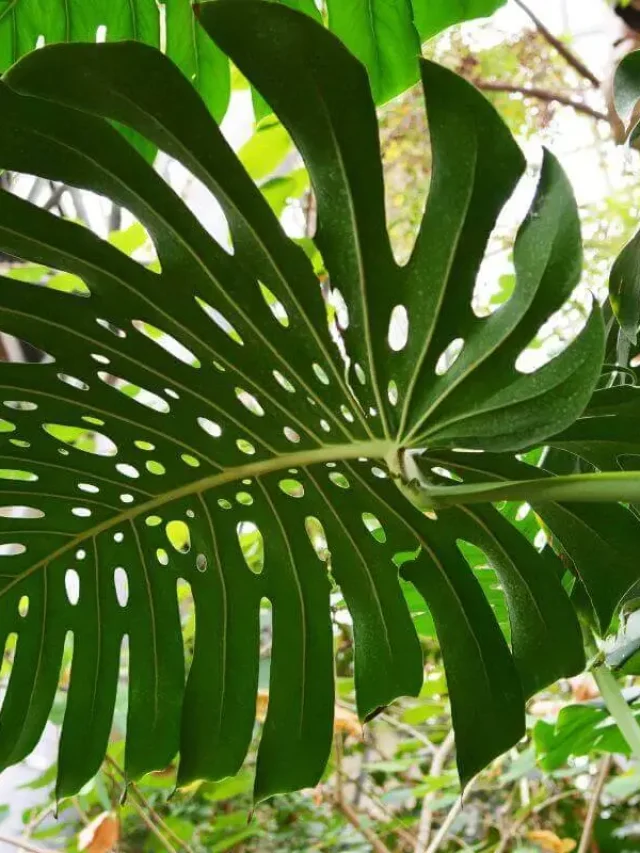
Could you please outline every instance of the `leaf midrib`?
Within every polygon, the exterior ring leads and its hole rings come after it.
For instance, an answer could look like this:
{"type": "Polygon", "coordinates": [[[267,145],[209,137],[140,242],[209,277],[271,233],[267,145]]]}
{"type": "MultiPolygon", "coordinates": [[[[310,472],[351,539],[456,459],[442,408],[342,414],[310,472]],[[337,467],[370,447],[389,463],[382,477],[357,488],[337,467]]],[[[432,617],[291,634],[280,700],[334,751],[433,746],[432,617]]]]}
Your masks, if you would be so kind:
{"type": "MultiPolygon", "coordinates": [[[[384,459],[394,448],[391,441],[378,440],[340,445],[329,445],[300,451],[225,469],[217,473],[180,486],[159,495],[144,503],[127,509],[84,531],[59,548],[14,577],[13,581],[0,590],[0,598],[17,584],[69,551],[77,548],[88,539],[94,538],[113,527],[126,523],[131,523],[137,518],[175,500],[192,495],[197,495],[221,485],[248,478],[254,478],[294,467],[304,467],[325,462],[364,458],[384,459]]],[[[25,488],[19,494],[29,494],[25,488]]],[[[39,532],[34,525],[33,533],[39,532]]]]}

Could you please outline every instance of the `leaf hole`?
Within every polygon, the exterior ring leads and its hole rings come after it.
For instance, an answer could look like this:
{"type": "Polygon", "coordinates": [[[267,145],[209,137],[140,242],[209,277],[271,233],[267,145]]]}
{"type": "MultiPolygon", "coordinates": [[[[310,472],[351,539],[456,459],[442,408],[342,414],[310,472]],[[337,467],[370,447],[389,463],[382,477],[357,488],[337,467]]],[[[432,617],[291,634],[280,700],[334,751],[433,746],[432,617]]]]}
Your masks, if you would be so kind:
{"type": "Polygon", "coordinates": [[[77,571],[71,568],[66,570],[65,575],[65,589],[68,602],[73,606],[77,605],[80,595],[80,578],[77,571]]]}
{"type": "Polygon", "coordinates": [[[351,411],[343,404],[340,407],[341,414],[347,422],[352,423],[354,422],[354,417],[351,411]]]}
{"type": "Polygon", "coordinates": [[[195,457],[189,454],[181,454],[182,461],[190,467],[195,468],[200,467],[200,461],[195,457]]]}
{"type": "Polygon", "coordinates": [[[251,494],[245,491],[237,492],[235,497],[237,502],[242,505],[249,506],[253,504],[254,500],[251,494]]]}
{"type": "Polygon", "coordinates": [[[145,321],[137,320],[133,320],[132,324],[135,329],[151,341],[159,346],[172,356],[189,366],[196,368],[201,368],[201,363],[195,355],[190,350],[171,335],[145,321]]]}
{"type": "Polygon", "coordinates": [[[205,554],[199,553],[196,557],[196,570],[201,573],[206,572],[208,564],[207,558],[205,554]]]}
{"type": "Polygon", "coordinates": [[[387,339],[390,349],[395,352],[399,352],[405,349],[408,342],[409,330],[409,319],[407,310],[405,306],[399,304],[394,307],[391,312],[389,323],[387,339]]]}
{"type": "Polygon", "coordinates": [[[120,531],[119,531],[114,534],[113,539],[116,544],[121,544],[124,540],[124,534],[120,531]]]}
{"type": "Polygon", "coordinates": [[[163,548],[157,548],[156,551],[156,558],[159,564],[163,566],[167,566],[169,562],[169,556],[167,551],[163,548]]]}
{"type": "Polygon", "coordinates": [[[366,376],[365,372],[359,363],[354,363],[354,371],[358,380],[363,387],[366,383],[366,376]]]}
{"type": "Polygon", "coordinates": [[[126,338],[126,332],[114,324],[102,318],[97,318],[96,320],[97,324],[115,336],[121,339],[126,338]]]}
{"type": "Polygon", "coordinates": [[[255,455],[256,449],[253,444],[245,439],[240,439],[236,440],[236,445],[241,452],[247,455],[255,455]]]}
{"type": "Polygon", "coordinates": [[[4,557],[19,556],[25,553],[27,549],[25,545],[21,543],[13,543],[9,542],[0,544],[0,557],[4,557]]]}
{"type": "Polygon", "coordinates": [[[134,502],[134,496],[128,493],[124,493],[119,496],[120,497],[120,501],[125,504],[130,504],[134,502]]]}
{"type": "Polygon", "coordinates": [[[222,433],[222,429],[219,424],[207,418],[202,417],[198,417],[197,421],[200,427],[209,435],[215,438],[220,437],[222,433]]]}
{"type": "Polygon", "coordinates": [[[347,478],[342,473],[335,471],[329,472],[329,478],[334,484],[343,489],[350,489],[350,484],[347,478]]]}
{"type": "Polygon", "coordinates": [[[317,557],[323,562],[328,562],[329,556],[328,544],[326,534],[323,525],[317,517],[311,516],[305,517],[305,529],[310,543],[317,557]]]}
{"type": "Polygon", "coordinates": [[[303,498],[305,493],[303,484],[296,479],[286,478],[279,481],[279,488],[287,496],[295,498],[303,498]]]}
{"type": "Polygon", "coordinates": [[[261,417],[265,415],[264,409],[258,401],[253,395],[241,388],[235,387],[235,393],[236,397],[248,411],[257,416],[261,417]]]}
{"type": "Polygon", "coordinates": [[[330,383],[329,377],[325,370],[317,363],[313,363],[312,368],[314,373],[320,382],[325,385],[329,385],[330,383]]]}
{"type": "Polygon", "coordinates": [[[115,467],[118,472],[125,476],[129,478],[134,479],[138,478],[140,475],[139,471],[132,465],[125,463],[117,463],[115,467]]]}
{"type": "Polygon", "coordinates": [[[196,302],[208,317],[213,321],[215,325],[237,344],[244,345],[244,341],[236,330],[223,314],[198,297],[195,297],[196,302]]]}
{"type": "Polygon", "coordinates": [[[277,298],[270,289],[260,282],[259,285],[261,293],[266,303],[274,317],[282,327],[287,328],[289,327],[289,318],[284,306],[277,298]]]}
{"type": "Polygon", "coordinates": [[[162,523],[162,518],[157,515],[149,515],[145,520],[145,524],[149,527],[156,527],[162,523]]]}
{"type": "Polygon", "coordinates": [[[15,401],[10,400],[8,401],[4,401],[4,406],[11,409],[21,411],[34,411],[38,409],[38,405],[30,401],[23,401],[25,400],[15,401]]]}
{"type": "Polygon", "coordinates": [[[117,601],[121,608],[126,608],[129,598],[129,589],[128,576],[123,567],[116,567],[114,571],[114,586],[117,601]]]}
{"type": "Polygon", "coordinates": [[[135,440],[134,445],[139,449],[143,451],[150,452],[155,450],[155,445],[147,441],[141,440],[135,440]]]}
{"type": "Polygon", "coordinates": [[[90,509],[86,507],[73,507],[71,511],[74,516],[81,518],[86,518],[91,517],[92,513],[90,509]]]}
{"type": "Polygon", "coordinates": [[[287,425],[283,430],[284,436],[285,434],[286,439],[292,443],[299,443],[301,439],[299,434],[294,430],[287,425]]]}
{"type": "Polygon", "coordinates": [[[46,515],[42,510],[27,506],[14,506],[12,505],[0,507],[0,517],[7,518],[37,519],[42,518],[46,515]]]}
{"type": "Polygon", "coordinates": [[[191,538],[189,526],[183,520],[172,520],[167,523],[165,530],[167,538],[172,546],[178,553],[185,554],[189,552],[191,548],[191,538]]]}
{"type": "Polygon", "coordinates": [[[295,393],[295,388],[291,382],[278,370],[273,370],[272,372],[274,377],[280,386],[285,390],[290,393],[295,393]]]}
{"type": "Polygon", "coordinates": [[[73,426],[51,423],[44,423],[43,428],[50,436],[63,443],[81,451],[101,456],[114,456],[117,452],[117,447],[113,441],[105,435],[101,433],[73,426]]]}
{"type": "Polygon", "coordinates": [[[441,376],[445,374],[450,369],[461,354],[465,342],[462,338],[456,338],[448,345],[439,357],[436,363],[435,370],[436,375],[441,376]]]}
{"type": "Polygon", "coordinates": [[[237,523],[236,529],[239,545],[245,562],[252,573],[257,574],[261,574],[264,568],[264,540],[261,532],[257,526],[253,522],[246,521],[237,523]]]}
{"type": "Polygon", "coordinates": [[[387,395],[389,402],[392,406],[396,406],[399,398],[398,393],[398,388],[397,384],[394,380],[390,380],[388,384],[387,391],[387,395]]]}
{"type": "Polygon", "coordinates": [[[227,510],[232,509],[232,505],[231,502],[226,499],[222,498],[221,498],[217,500],[218,506],[222,509],[227,510]]]}
{"type": "Polygon", "coordinates": [[[153,392],[132,383],[120,377],[102,371],[98,371],[97,376],[107,385],[115,389],[128,398],[133,400],[151,410],[165,414],[170,411],[170,407],[166,400],[153,392]]]}
{"type": "Polygon", "coordinates": [[[28,615],[29,607],[29,597],[25,595],[22,595],[18,603],[18,613],[20,617],[24,619],[28,615]]]}
{"type": "Polygon", "coordinates": [[[66,374],[62,373],[58,373],[57,378],[62,382],[78,390],[85,391],[89,391],[89,385],[76,377],[66,374]]]}
{"type": "Polygon", "coordinates": [[[145,467],[149,473],[157,476],[161,476],[166,473],[166,469],[163,464],[156,460],[147,460],[145,463],[145,467]]]}
{"type": "Polygon", "coordinates": [[[10,443],[15,446],[22,449],[26,449],[31,446],[30,442],[18,439],[13,438],[9,439],[10,443]]]}
{"type": "Polygon", "coordinates": [[[325,419],[321,419],[320,421],[320,425],[323,430],[323,431],[328,432],[327,433],[331,431],[331,428],[329,424],[325,419]]]}
{"type": "Polygon", "coordinates": [[[15,469],[0,469],[0,479],[9,480],[30,482],[34,482],[38,480],[38,476],[33,472],[15,469]]]}
{"type": "Polygon", "coordinates": [[[367,512],[363,512],[361,517],[365,527],[375,540],[382,544],[386,542],[386,534],[382,525],[377,517],[371,513],[367,512]]]}

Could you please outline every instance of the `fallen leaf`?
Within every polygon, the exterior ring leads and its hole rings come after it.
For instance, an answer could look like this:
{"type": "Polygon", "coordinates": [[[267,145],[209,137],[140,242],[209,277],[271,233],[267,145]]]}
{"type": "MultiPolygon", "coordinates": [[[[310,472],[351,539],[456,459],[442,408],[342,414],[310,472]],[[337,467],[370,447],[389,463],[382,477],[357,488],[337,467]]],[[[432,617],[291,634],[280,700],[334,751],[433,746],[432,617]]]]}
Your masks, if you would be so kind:
{"type": "Polygon", "coordinates": [[[109,853],[117,843],[119,838],[119,824],[116,815],[112,812],[104,812],[99,815],[78,834],[78,849],[90,853],[109,853]]]}
{"type": "Polygon", "coordinates": [[[561,839],[553,832],[549,830],[533,830],[527,833],[527,838],[549,853],[570,853],[576,846],[576,841],[572,839],[568,838],[561,839]]]}

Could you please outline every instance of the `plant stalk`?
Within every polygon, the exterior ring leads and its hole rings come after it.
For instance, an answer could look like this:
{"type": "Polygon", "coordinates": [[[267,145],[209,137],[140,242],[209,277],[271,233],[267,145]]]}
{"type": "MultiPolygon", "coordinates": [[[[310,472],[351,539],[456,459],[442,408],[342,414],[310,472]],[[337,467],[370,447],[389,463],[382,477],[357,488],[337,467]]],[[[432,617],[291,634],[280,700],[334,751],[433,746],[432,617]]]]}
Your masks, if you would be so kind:
{"type": "Polygon", "coordinates": [[[628,744],[634,757],[640,762],[640,727],[632,711],[623,695],[619,684],[612,672],[606,665],[602,664],[593,669],[593,674],[603,699],[610,713],[628,744]]]}

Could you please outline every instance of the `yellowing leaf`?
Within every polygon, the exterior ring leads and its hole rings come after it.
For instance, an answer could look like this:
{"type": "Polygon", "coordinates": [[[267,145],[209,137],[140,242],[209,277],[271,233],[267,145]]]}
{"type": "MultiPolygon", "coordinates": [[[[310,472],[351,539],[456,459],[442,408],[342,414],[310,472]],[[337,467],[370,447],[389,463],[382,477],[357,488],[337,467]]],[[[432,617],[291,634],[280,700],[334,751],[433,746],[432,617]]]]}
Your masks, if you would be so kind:
{"type": "Polygon", "coordinates": [[[78,840],[78,849],[90,853],[107,853],[114,848],[118,841],[119,837],[119,824],[116,815],[112,812],[103,812],[97,817],[79,833],[78,840]]]}
{"type": "Polygon", "coordinates": [[[527,833],[527,838],[531,841],[538,845],[541,849],[550,853],[570,853],[576,846],[575,840],[568,838],[561,839],[553,832],[549,830],[534,830],[527,833]]]}

